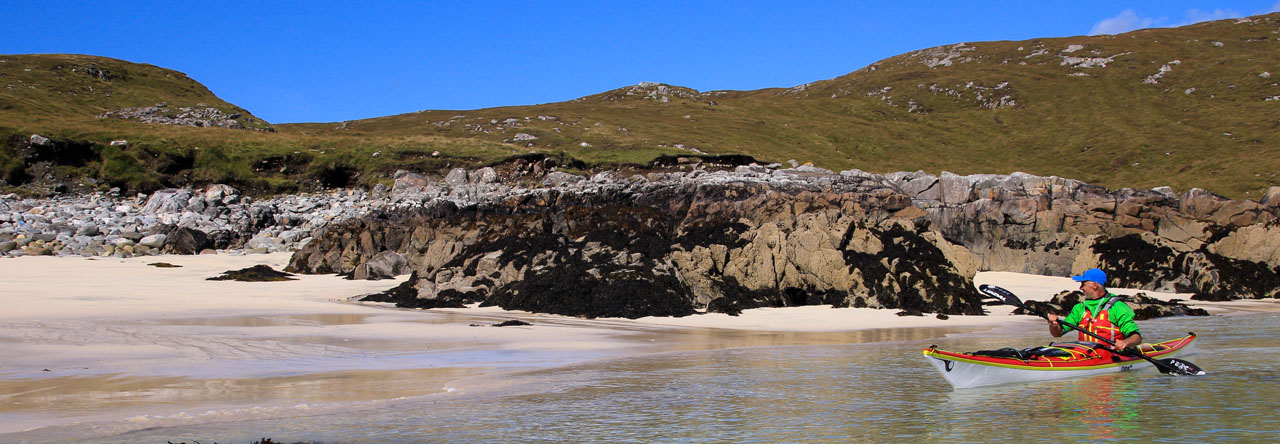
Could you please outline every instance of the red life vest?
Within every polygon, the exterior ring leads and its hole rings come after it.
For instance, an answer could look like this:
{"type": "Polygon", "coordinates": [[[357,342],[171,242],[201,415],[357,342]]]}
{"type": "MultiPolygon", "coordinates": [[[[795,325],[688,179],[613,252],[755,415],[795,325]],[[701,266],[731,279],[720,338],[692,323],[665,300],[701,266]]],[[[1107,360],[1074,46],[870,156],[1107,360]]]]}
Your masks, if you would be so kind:
{"type": "MultiPolygon", "coordinates": [[[[1109,318],[1109,310],[1119,299],[1112,297],[1103,304],[1098,307],[1099,312],[1096,316],[1090,312],[1086,306],[1084,309],[1084,313],[1080,321],[1079,326],[1081,330],[1090,332],[1096,335],[1114,342],[1118,340],[1123,339],[1123,335],[1118,326],[1114,325],[1109,318]]],[[[1092,341],[1097,340],[1082,332],[1078,332],[1079,341],[1092,341]]]]}

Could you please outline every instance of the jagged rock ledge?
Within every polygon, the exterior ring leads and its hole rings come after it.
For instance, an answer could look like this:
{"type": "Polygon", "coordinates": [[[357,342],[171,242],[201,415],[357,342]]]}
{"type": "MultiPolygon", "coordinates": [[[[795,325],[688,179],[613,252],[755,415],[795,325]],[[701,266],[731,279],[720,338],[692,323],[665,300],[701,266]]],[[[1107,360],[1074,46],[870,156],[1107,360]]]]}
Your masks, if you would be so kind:
{"type": "Polygon", "coordinates": [[[228,249],[255,252],[293,251],[310,240],[313,231],[328,224],[361,216],[373,208],[388,203],[381,191],[340,190],[328,193],[288,195],[256,200],[227,185],[212,185],[202,190],[166,189],[147,195],[124,197],[108,193],[84,195],[67,195],[46,199],[23,199],[13,195],[0,195],[0,256],[43,255],[113,256],[126,257],[166,253],[189,254],[228,249]]]}
{"type": "Polygon", "coordinates": [[[731,313],[754,307],[823,304],[957,314],[983,313],[970,277],[981,270],[1063,275],[1098,265],[1113,270],[1118,286],[1197,293],[1196,298],[1221,299],[1275,297],[1280,283],[1277,218],[1280,188],[1273,188],[1262,201],[1232,201],[1198,189],[1179,197],[1167,189],[1114,191],[1058,177],[905,173],[878,175],[855,170],[838,173],[805,166],[782,170],[742,165],[733,171],[649,174],[624,177],[610,171],[587,178],[553,171],[538,188],[501,184],[492,169],[453,171],[440,183],[409,173],[400,174],[386,206],[362,217],[329,225],[295,253],[288,270],[307,273],[348,273],[357,278],[377,278],[411,271],[410,281],[374,299],[417,307],[456,306],[474,302],[506,308],[590,317],[607,316],[687,315],[704,310],[731,313]]]}

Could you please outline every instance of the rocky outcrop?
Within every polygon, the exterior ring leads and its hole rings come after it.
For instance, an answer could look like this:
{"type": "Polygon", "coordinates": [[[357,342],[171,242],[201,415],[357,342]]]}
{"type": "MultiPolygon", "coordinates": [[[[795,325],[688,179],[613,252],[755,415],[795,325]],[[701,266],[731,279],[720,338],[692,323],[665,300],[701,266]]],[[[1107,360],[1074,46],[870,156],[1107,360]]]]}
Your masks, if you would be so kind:
{"type": "MultiPolygon", "coordinates": [[[[371,192],[344,190],[327,193],[282,196],[258,200],[242,195],[234,188],[224,185],[212,185],[202,190],[166,189],[147,195],[125,197],[110,193],[59,196],[51,199],[24,199],[14,195],[0,195],[0,255],[46,254],[91,256],[106,255],[123,257],[163,253],[196,254],[209,249],[242,249],[258,252],[291,251],[311,239],[312,231],[328,224],[361,216],[372,208],[388,204],[385,200],[371,198],[371,192]]],[[[386,277],[388,273],[404,274],[404,268],[395,266],[393,257],[385,270],[371,270],[373,276],[386,277]]]]}
{"type": "Polygon", "coordinates": [[[879,176],[855,170],[837,174],[808,166],[782,170],[741,165],[732,171],[652,174],[627,177],[609,171],[589,178],[562,173],[547,174],[540,187],[526,188],[505,184],[486,171],[454,171],[440,183],[412,174],[400,174],[386,206],[368,216],[331,225],[293,256],[289,270],[313,273],[353,273],[389,252],[403,257],[414,275],[403,285],[378,298],[408,306],[457,306],[477,302],[506,308],[584,316],[684,315],[705,310],[732,313],[755,307],[823,304],[957,314],[982,313],[969,277],[981,269],[1067,276],[1093,266],[1110,268],[1124,286],[1193,292],[1208,298],[1268,297],[1273,294],[1250,282],[1268,282],[1280,273],[1274,262],[1275,203],[1230,201],[1196,189],[1180,197],[1167,189],[1114,191],[1058,177],[900,173],[879,176]]]}
{"type": "Polygon", "coordinates": [[[734,313],[744,308],[821,304],[977,314],[982,312],[968,276],[951,257],[964,251],[948,243],[907,199],[882,180],[871,177],[837,176],[816,170],[784,172],[744,167],[737,172],[624,178],[605,175],[538,189],[509,189],[467,204],[456,199],[469,194],[468,186],[492,187],[491,181],[462,182],[460,178],[430,191],[437,194],[414,208],[387,210],[334,226],[294,256],[289,269],[310,272],[349,272],[385,250],[404,255],[415,273],[409,284],[420,299],[436,299],[455,303],[480,302],[506,308],[574,315],[632,317],[652,315],[680,316],[707,309],[734,313]]]}
{"type": "MultiPolygon", "coordinates": [[[[1259,202],[1230,200],[1196,188],[1179,197],[1167,188],[1150,190],[1125,189],[1114,191],[1073,180],[1020,174],[960,176],[945,174],[939,177],[917,173],[901,173],[887,176],[936,222],[947,238],[969,249],[983,270],[1010,271],[1050,275],[1066,275],[1097,267],[1109,270],[1114,286],[1197,294],[1197,298],[1217,300],[1270,297],[1280,294],[1280,248],[1277,203],[1273,198],[1259,202]]],[[[1268,195],[1280,193],[1280,187],[1273,187],[1268,195]]]]}
{"type": "Polygon", "coordinates": [[[110,118],[139,121],[145,123],[197,127],[216,127],[241,130],[250,129],[258,131],[275,132],[274,128],[268,127],[246,126],[239,120],[245,115],[237,113],[228,114],[217,108],[204,106],[171,108],[162,103],[154,106],[125,108],[114,110],[96,115],[98,119],[110,118]]]}
{"type": "MultiPolygon", "coordinates": [[[[1280,286],[1280,187],[1273,188],[1259,201],[1234,201],[1197,189],[1178,196],[1168,188],[1111,190],[1063,178],[1026,175],[871,174],[855,170],[837,173],[805,166],[788,169],[743,164],[730,171],[662,173],[629,176],[609,171],[586,177],[558,171],[553,159],[531,157],[506,178],[492,168],[453,171],[442,179],[398,172],[394,188],[252,199],[223,184],[200,189],[170,189],[129,198],[107,193],[39,199],[0,195],[0,255],[97,255],[190,254],[236,248],[258,252],[296,250],[290,271],[345,274],[353,279],[380,279],[411,273],[410,281],[380,297],[403,306],[432,307],[481,303],[528,310],[586,316],[680,315],[704,311],[736,313],[746,308],[820,304],[897,309],[905,313],[980,313],[969,278],[982,269],[1064,276],[1095,266],[1109,270],[1116,286],[1194,293],[1197,300],[1275,297],[1280,286]]],[[[706,164],[677,161],[684,168],[704,168],[706,164]]]]}

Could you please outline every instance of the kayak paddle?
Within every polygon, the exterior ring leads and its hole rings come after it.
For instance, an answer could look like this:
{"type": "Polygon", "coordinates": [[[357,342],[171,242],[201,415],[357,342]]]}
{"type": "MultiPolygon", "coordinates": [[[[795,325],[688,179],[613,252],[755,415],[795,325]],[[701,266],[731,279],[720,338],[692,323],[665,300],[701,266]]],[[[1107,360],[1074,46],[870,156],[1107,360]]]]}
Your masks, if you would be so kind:
{"type": "MultiPolygon", "coordinates": [[[[1191,362],[1175,358],[1155,359],[1144,354],[1134,346],[1117,352],[1122,354],[1141,358],[1153,364],[1161,373],[1179,375],[1204,375],[1207,373],[1191,362]]],[[[1003,303],[1021,308],[1030,313],[1043,318],[1048,319],[1047,315],[1026,305],[1012,292],[997,286],[983,284],[978,287],[980,291],[999,300],[1003,303]]],[[[1077,331],[1114,347],[1115,343],[1058,318],[1059,324],[1077,331]]]]}

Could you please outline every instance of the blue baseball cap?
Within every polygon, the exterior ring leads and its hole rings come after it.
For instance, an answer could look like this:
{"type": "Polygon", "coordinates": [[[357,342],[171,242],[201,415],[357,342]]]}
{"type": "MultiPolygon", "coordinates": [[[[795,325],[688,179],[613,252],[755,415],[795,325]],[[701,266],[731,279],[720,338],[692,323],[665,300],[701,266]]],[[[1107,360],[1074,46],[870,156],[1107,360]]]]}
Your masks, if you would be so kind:
{"type": "Polygon", "coordinates": [[[1072,280],[1079,282],[1092,281],[1104,286],[1106,285],[1107,275],[1103,270],[1096,268],[1092,268],[1077,276],[1072,276],[1072,280]]]}

